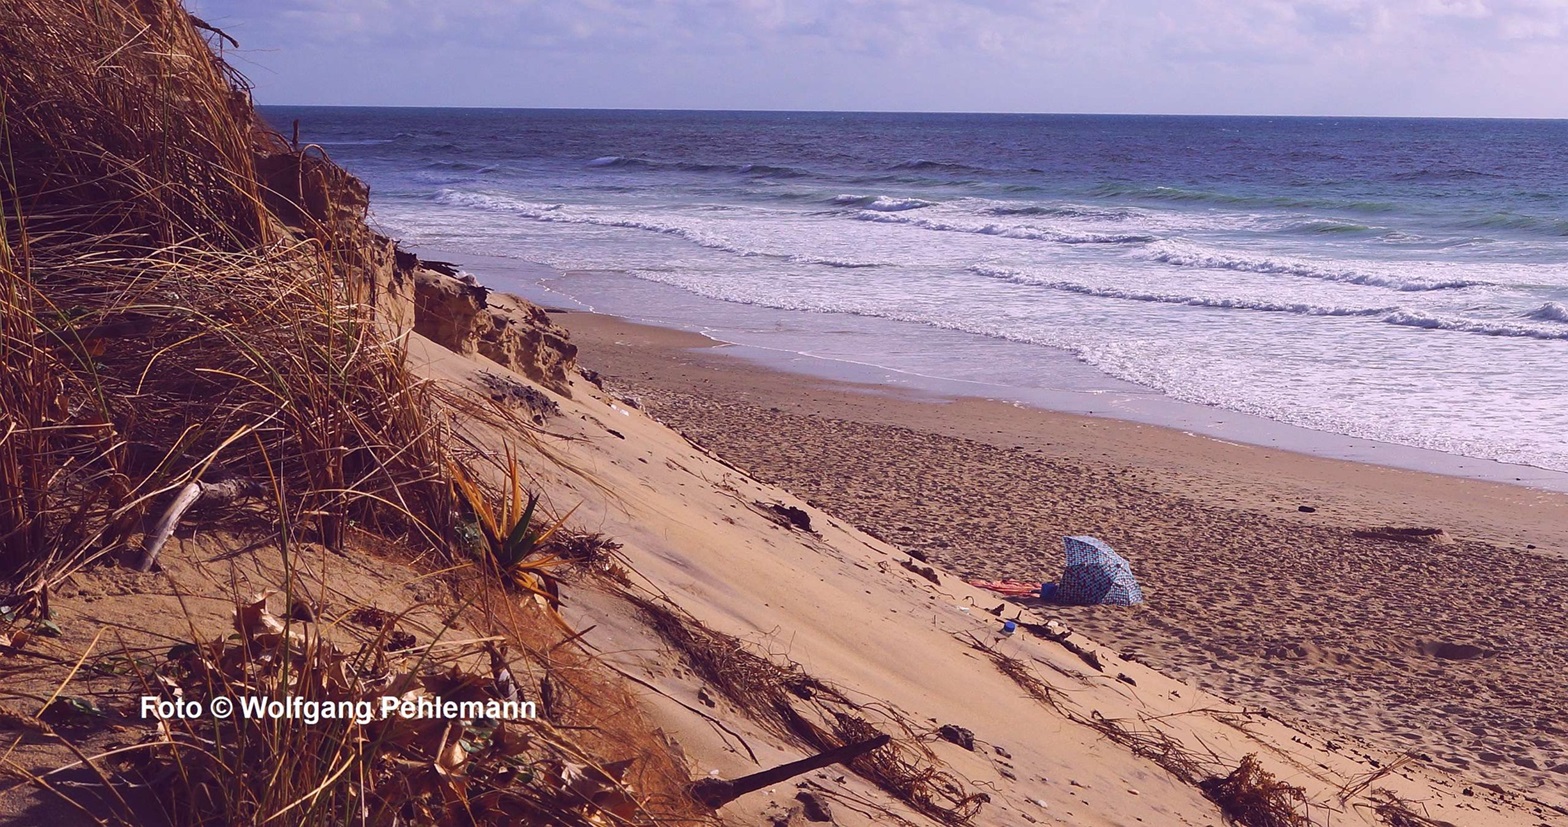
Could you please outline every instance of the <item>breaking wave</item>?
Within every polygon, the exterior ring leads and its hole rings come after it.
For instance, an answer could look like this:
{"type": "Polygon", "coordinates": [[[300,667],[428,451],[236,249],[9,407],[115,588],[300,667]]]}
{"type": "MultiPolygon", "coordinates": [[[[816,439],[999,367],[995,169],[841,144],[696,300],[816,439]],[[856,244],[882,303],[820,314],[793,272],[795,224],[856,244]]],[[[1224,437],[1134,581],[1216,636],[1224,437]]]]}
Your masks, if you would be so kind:
{"type": "Polygon", "coordinates": [[[1381,320],[1390,324],[1433,330],[1456,331],[1490,336],[1527,338],[1546,340],[1568,340],[1568,330],[1513,323],[1448,317],[1431,314],[1420,311],[1400,310],[1386,316],[1381,320]]]}
{"type": "MultiPolygon", "coordinates": [[[[1511,337],[1547,340],[1568,340],[1568,329],[1507,322],[1444,316],[1421,311],[1394,307],[1363,307],[1323,306],[1303,303],[1223,296],[1200,296],[1132,290],[1038,277],[1014,270],[984,265],[974,265],[968,271],[985,277],[1018,284],[1101,298],[1211,308],[1275,312],[1324,317],[1369,317],[1391,325],[1501,337],[1511,337]]],[[[1549,301],[1533,318],[1548,318],[1554,321],[1568,321],[1568,308],[1549,301]]]]}
{"type": "Polygon", "coordinates": [[[992,223],[975,223],[948,221],[870,211],[863,211],[855,216],[858,220],[902,224],[933,231],[966,233],[1051,242],[1065,244],[1121,244],[1144,243],[1154,241],[1155,237],[1150,235],[1082,232],[1027,225],[992,223]]]}
{"type": "Polygon", "coordinates": [[[1472,217],[1459,222],[1459,226],[1471,229],[1525,231],[1547,236],[1560,237],[1568,236],[1568,220],[1535,216],[1512,212],[1496,212],[1472,217]]]}
{"type": "Polygon", "coordinates": [[[1136,291],[1087,285],[1076,282],[1038,278],[1017,271],[983,265],[969,267],[970,272],[987,277],[1013,283],[1096,297],[1200,307],[1278,312],[1315,316],[1376,316],[1393,312],[1396,308],[1387,307],[1381,308],[1331,307],[1299,303],[1215,296],[1196,296],[1136,291]]]}
{"type": "Polygon", "coordinates": [[[831,202],[838,205],[856,207],[883,212],[895,212],[922,208],[934,205],[934,202],[916,198],[898,198],[883,196],[860,196],[849,194],[843,194],[832,198],[831,202]]]}
{"type": "Polygon", "coordinates": [[[478,193],[444,189],[436,198],[438,203],[469,207],[492,212],[503,212],[540,222],[586,225],[632,229],[677,237],[702,247],[729,252],[744,257],[765,257],[796,263],[853,269],[881,267],[882,263],[773,252],[745,247],[707,229],[680,222],[655,220],[643,217],[625,217],[574,212],[561,204],[543,204],[478,193]]]}
{"type": "Polygon", "coordinates": [[[1568,323],[1568,308],[1562,304],[1554,301],[1548,301],[1526,315],[1527,318],[1542,321],[1548,321],[1568,323]]]}
{"type": "Polygon", "coordinates": [[[1307,234],[1337,235],[1346,234],[1350,235],[1373,232],[1377,229],[1367,225],[1330,219],[1317,219],[1300,222],[1287,228],[1288,232],[1307,234]]]}
{"type": "Polygon", "coordinates": [[[984,209],[985,214],[1005,217],[1012,216],[1042,216],[1119,221],[1141,216],[1140,212],[1129,209],[1107,209],[1072,205],[1050,206],[1028,205],[1000,205],[984,209]]]}
{"type": "Polygon", "coordinates": [[[1175,266],[1230,270],[1242,272],[1284,275],[1366,286],[1380,287],[1403,292],[1415,292],[1465,288],[1490,284],[1483,281],[1464,279],[1434,279],[1419,277],[1368,273],[1338,268],[1322,263],[1291,259],[1221,253],[1186,242],[1161,242],[1147,254],[1150,260],[1175,266]]]}

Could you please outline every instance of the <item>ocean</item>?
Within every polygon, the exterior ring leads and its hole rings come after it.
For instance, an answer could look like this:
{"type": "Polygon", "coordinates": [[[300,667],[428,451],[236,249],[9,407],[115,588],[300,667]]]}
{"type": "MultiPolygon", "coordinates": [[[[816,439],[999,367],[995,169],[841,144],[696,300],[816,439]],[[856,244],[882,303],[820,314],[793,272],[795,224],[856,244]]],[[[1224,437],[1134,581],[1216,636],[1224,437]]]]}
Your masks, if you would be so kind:
{"type": "Polygon", "coordinates": [[[725,340],[976,386],[1167,398],[1331,434],[1568,472],[1568,122],[1418,119],[305,108],[265,107],[263,113],[283,132],[298,117],[302,136],[372,185],[374,222],[429,258],[453,259],[498,289],[542,289],[616,315],[699,329],[725,340]],[[533,262],[524,286],[470,263],[477,260],[533,262]]]}

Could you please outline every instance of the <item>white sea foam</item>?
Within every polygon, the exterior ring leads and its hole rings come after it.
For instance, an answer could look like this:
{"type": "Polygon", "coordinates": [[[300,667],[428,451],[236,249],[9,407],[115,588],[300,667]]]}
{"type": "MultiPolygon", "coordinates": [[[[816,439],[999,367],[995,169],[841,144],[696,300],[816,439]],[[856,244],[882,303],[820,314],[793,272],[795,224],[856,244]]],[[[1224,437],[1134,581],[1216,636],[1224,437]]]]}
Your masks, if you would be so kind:
{"type": "Polygon", "coordinates": [[[1527,314],[1527,318],[1536,320],[1568,323],[1568,308],[1559,302],[1547,301],[1539,307],[1527,314]]]}
{"type": "Polygon", "coordinates": [[[702,247],[723,251],[746,257],[768,257],[801,264],[813,264],[837,268],[869,268],[883,266],[883,262],[797,252],[762,249],[738,243],[715,227],[713,222],[678,216],[662,218],[644,214],[597,214],[559,204],[530,202],[499,195],[447,189],[442,191],[437,200],[442,203],[507,213],[541,222],[588,225],[638,230],[677,237],[702,247]]]}
{"type": "Polygon", "coordinates": [[[1528,338],[1546,340],[1568,340],[1568,331],[1563,328],[1444,316],[1413,310],[1400,310],[1387,315],[1381,320],[1390,324],[1434,330],[1453,331],[1492,336],[1528,338]]]}
{"type": "Polygon", "coordinates": [[[1276,256],[1249,255],[1220,251],[1184,240],[1166,240],[1153,245],[1144,255],[1150,260],[1174,266],[1229,270],[1265,274],[1277,274],[1410,292],[1456,289],[1487,285],[1485,281],[1459,278],[1449,279],[1436,279],[1413,275],[1369,272],[1346,267],[1337,263],[1276,256]]]}
{"type": "MultiPolygon", "coordinates": [[[[1009,375],[1050,377],[1050,368],[1030,364],[1027,347],[996,350],[995,338],[1062,348],[1119,377],[1189,400],[1318,428],[1480,456],[1568,467],[1553,435],[1568,429],[1556,382],[1568,339],[1568,270],[1549,204],[1482,205],[1498,213],[1470,222],[1462,193],[1454,203],[1407,199],[1410,192],[1347,194],[1340,187],[1214,183],[1212,192],[1163,186],[1187,180],[1178,174],[1092,188],[1097,173],[1032,169],[1033,159],[942,153],[919,145],[871,160],[833,144],[820,154],[773,148],[742,152],[721,164],[682,145],[616,140],[575,144],[599,148],[564,160],[550,153],[513,159],[451,137],[461,152],[429,136],[407,141],[411,174],[380,187],[379,217],[394,216],[430,249],[511,255],[556,266],[623,273],[731,302],[899,320],[986,336],[959,349],[924,352],[919,329],[855,340],[870,353],[913,354],[963,375],[989,376],[997,353],[1023,354],[1009,375]],[[924,154],[946,160],[894,164],[924,154]]],[[[858,330],[857,323],[841,315],[820,324],[858,330]]]]}
{"type": "Polygon", "coordinates": [[[970,221],[958,217],[945,220],[870,211],[862,211],[855,216],[858,220],[907,225],[933,231],[965,233],[1068,244],[1120,244],[1153,242],[1154,236],[1142,234],[1092,232],[1037,225],[970,221]]]}
{"type": "MultiPolygon", "coordinates": [[[[976,274],[1008,282],[1095,297],[1164,304],[1330,317],[1373,317],[1382,322],[1393,325],[1491,336],[1527,338],[1546,340],[1568,340],[1568,328],[1438,314],[1423,310],[1388,306],[1376,307],[1315,304],[1254,297],[1219,295],[1197,295],[1129,289],[1121,287],[1092,285],[1068,280],[1044,278],[1015,270],[987,265],[975,265],[967,269],[976,274]]],[[[1556,305],[1554,313],[1565,309],[1556,305]]]]}
{"type": "Polygon", "coordinates": [[[884,196],[864,196],[849,194],[841,194],[832,199],[832,203],[848,206],[853,206],[880,212],[896,212],[917,209],[931,206],[936,202],[915,198],[904,198],[884,196]]]}
{"type": "Polygon", "coordinates": [[[985,265],[975,265],[968,269],[976,274],[1013,283],[1103,298],[1200,307],[1289,313],[1314,316],[1376,316],[1394,312],[1396,307],[1358,307],[1324,306],[1295,302],[1286,302],[1264,299],[1224,296],[1206,296],[1137,291],[1119,288],[1089,285],[1077,282],[1041,278],[1013,270],[985,265]]]}

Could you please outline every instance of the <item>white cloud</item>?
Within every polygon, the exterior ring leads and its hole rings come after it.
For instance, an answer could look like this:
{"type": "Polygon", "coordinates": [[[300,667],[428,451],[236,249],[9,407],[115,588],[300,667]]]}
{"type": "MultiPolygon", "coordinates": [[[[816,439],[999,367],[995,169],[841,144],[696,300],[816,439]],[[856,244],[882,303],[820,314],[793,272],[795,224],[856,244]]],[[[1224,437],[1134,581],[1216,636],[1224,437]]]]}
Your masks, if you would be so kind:
{"type": "MultiPolygon", "coordinates": [[[[464,73],[461,92],[509,103],[672,106],[789,105],[876,108],[1203,111],[1501,114],[1507,112],[1568,115],[1568,94],[1549,79],[1568,72],[1568,4],[1563,0],[469,0],[281,0],[263,7],[239,0],[199,0],[197,12],[231,22],[243,44],[264,46],[299,62],[343,62],[350,51],[397,73],[464,73]],[[484,88],[487,71],[510,82],[484,88]]],[[[452,78],[408,78],[405,87],[434,102],[454,94],[452,78]]]]}

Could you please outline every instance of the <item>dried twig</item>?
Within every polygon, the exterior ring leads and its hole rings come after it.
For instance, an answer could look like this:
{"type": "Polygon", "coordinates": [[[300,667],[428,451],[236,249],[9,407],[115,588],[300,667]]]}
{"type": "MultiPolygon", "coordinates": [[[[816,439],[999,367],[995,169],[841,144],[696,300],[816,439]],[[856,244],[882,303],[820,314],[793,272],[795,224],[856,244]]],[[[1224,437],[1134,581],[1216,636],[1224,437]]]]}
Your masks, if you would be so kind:
{"type": "Polygon", "coordinates": [[[969,790],[956,777],[938,768],[938,760],[915,735],[913,726],[892,708],[854,703],[842,690],[808,675],[792,662],[782,665],[753,652],[740,639],[714,631],[671,603],[624,592],[621,596],[640,609],[655,632],[682,655],[690,667],[716,690],[770,732],[796,744],[822,752],[873,740],[884,734],[867,717],[873,717],[904,734],[849,762],[849,768],[920,812],[946,825],[969,824],[990,797],[969,790]]]}
{"type": "Polygon", "coordinates": [[[146,572],[152,569],[162,549],[172,535],[179,522],[186,512],[200,501],[218,504],[229,503],[257,489],[255,485],[239,478],[232,478],[209,484],[195,479],[182,488],[148,536],[140,555],[132,567],[137,571],[146,572]]]}
{"type": "Polygon", "coordinates": [[[798,775],[838,763],[849,762],[871,751],[885,746],[891,741],[890,736],[883,734],[870,739],[830,750],[802,759],[735,779],[704,778],[694,783],[690,792],[695,799],[711,809],[716,810],[743,795],[790,779],[798,775]]]}

